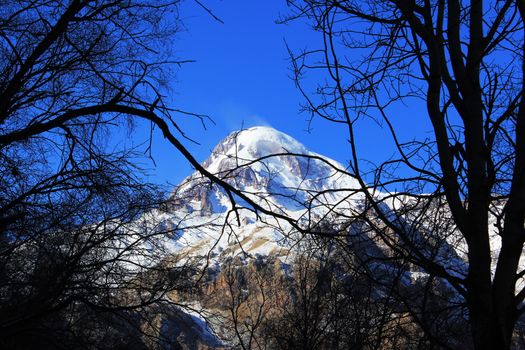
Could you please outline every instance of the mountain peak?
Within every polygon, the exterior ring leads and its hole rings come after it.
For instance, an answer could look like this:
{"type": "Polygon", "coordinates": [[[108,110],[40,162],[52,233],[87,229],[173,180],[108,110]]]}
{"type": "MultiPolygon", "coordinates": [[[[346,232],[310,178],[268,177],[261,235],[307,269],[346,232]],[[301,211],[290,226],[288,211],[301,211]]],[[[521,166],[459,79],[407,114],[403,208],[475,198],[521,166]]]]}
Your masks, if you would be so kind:
{"type": "Polygon", "coordinates": [[[210,156],[202,165],[211,173],[226,177],[228,181],[241,190],[256,191],[260,194],[267,193],[275,197],[273,202],[282,204],[295,211],[292,204],[283,202],[285,197],[293,197],[298,202],[305,201],[308,192],[317,191],[333,188],[355,188],[355,179],[335,169],[345,170],[343,166],[337,162],[310,151],[299,142],[289,135],[267,126],[257,126],[231,133],[217,145],[210,156]]]}
{"type": "Polygon", "coordinates": [[[268,126],[254,126],[252,127],[235,131],[231,134],[237,133],[238,134],[242,134],[253,137],[254,138],[259,138],[267,136],[271,136],[285,138],[291,138],[290,136],[272,127],[268,126]]]}
{"type": "Polygon", "coordinates": [[[265,156],[269,154],[281,153],[288,152],[305,154],[310,152],[299,142],[292,137],[271,127],[265,126],[255,126],[230,133],[213,151],[214,154],[222,154],[230,156],[235,156],[246,159],[252,159],[265,156]]]}
{"type": "MultiPolygon", "coordinates": [[[[236,188],[258,205],[270,211],[303,219],[307,210],[312,210],[315,217],[327,217],[326,207],[336,202],[339,207],[352,205],[353,201],[361,198],[355,191],[360,185],[344,171],[344,166],[331,159],[310,151],[294,138],[273,128],[265,126],[256,126],[231,133],[219,142],[203,165],[206,170],[236,188]]],[[[196,222],[195,228],[186,229],[174,244],[180,247],[190,247],[204,254],[212,247],[221,247],[226,255],[232,253],[231,236],[222,234],[215,225],[219,220],[227,219],[233,205],[250,208],[250,204],[237,197],[234,204],[230,195],[222,187],[210,184],[209,180],[197,171],[173,190],[171,203],[173,212],[182,214],[190,227],[196,222]],[[201,223],[214,224],[207,227],[201,223]]],[[[241,226],[235,236],[243,245],[242,251],[251,254],[287,254],[283,245],[286,241],[280,231],[257,221],[258,215],[250,210],[239,209],[241,226]]]]}

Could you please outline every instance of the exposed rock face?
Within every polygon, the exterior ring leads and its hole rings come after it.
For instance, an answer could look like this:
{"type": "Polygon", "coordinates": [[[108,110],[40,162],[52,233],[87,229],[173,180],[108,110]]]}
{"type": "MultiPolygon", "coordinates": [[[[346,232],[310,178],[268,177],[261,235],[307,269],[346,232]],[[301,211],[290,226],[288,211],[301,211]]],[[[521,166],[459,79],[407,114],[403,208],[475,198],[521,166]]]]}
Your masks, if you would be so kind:
{"type": "Polygon", "coordinates": [[[149,322],[145,323],[142,330],[148,349],[161,350],[173,350],[177,349],[190,350],[205,350],[212,349],[219,350],[232,348],[218,339],[211,331],[204,320],[194,315],[188,313],[177,307],[166,309],[152,310],[149,316],[149,322]]]}

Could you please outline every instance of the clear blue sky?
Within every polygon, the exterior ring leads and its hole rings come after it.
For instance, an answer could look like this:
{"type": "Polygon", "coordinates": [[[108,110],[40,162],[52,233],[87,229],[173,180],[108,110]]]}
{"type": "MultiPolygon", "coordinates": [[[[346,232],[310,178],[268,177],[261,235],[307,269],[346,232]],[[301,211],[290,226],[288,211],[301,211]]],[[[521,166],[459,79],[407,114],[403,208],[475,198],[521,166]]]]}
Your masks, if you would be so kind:
{"type": "MultiPolygon", "coordinates": [[[[285,0],[256,1],[252,0],[205,0],[207,5],[225,24],[218,23],[192,1],[188,0],[183,5],[180,13],[186,28],[173,43],[176,58],[195,60],[197,62],[184,65],[177,73],[171,87],[173,93],[168,102],[175,107],[198,113],[210,115],[217,124],[207,123],[207,130],[203,129],[199,121],[189,117],[182,117],[178,120],[189,136],[197,140],[201,145],[184,142],[199,161],[203,161],[217,143],[231,131],[256,125],[269,125],[294,137],[311,150],[328,156],[345,164],[350,157],[345,131],[340,127],[317,120],[312,125],[313,129],[311,133],[306,132],[308,115],[299,112],[301,103],[305,102],[290,77],[290,68],[285,40],[292,49],[314,48],[321,38],[300,21],[285,25],[274,23],[280,16],[288,13],[285,0]]],[[[157,137],[152,151],[157,165],[150,170],[151,180],[162,183],[167,182],[175,184],[192,172],[191,168],[176,152],[171,146],[157,137]]],[[[375,161],[392,153],[380,131],[365,127],[358,135],[362,152],[360,156],[365,159],[375,161]]],[[[414,128],[417,112],[413,106],[408,106],[400,112],[399,121],[409,129],[414,128]]]]}

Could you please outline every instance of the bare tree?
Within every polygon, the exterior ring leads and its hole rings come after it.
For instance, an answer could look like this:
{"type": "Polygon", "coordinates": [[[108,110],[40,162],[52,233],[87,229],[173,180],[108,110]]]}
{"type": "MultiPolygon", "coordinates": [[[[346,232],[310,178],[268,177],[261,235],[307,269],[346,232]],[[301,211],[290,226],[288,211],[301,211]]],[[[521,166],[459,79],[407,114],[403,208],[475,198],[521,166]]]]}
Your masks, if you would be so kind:
{"type": "Polygon", "coordinates": [[[253,259],[246,259],[246,256],[239,255],[225,258],[221,261],[220,270],[214,277],[202,285],[204,292],[198,299],[205,308],[216,311],[215,319],[210,321],[224,340],[236,348],[243,349],[266,349],[272,348],[262,331],[271,317],[280,313],[279,297],[281,290],[282,272],[278,258],[269,256],[259,256],[253,259]]]}
{"type": "Polygon", "coordinates": [[[516,325],[524,310],[523,273],[519,264],[524,244],[525,194],[525,167],[524,30],[525,6],[522,1],[485,2],[481,1],[309,1],[288,1],[294,13],[284,20],[304,19],[321,35],[320,47],[291,54],[296,81],[307,100],[305,108],[313,118],[322,118],[339,125],[348,132],[350,163],[346,171],[359,182],[355,191],[363,195],[363,207],[359,213],[351,213],[333,206],[332,211],[348,217],[364,219],[377,238],[394,252],[396,257],[419,267],[431,277],[445,281],[459,296],[458,307],[463,303],[468,312],[473,344],[476,349],[510,348],[516,325]],[[391,137],[394,155],[375,167],[361,161],[359,145],[359,128],[368,121],[380,123],[391,137]],[[395,105],[410,105],[422,100],[425,108],[420,118],[430,122],[432,133],[403,139],[396,124],[395,105]],[[309,93],[307,72],[324,70],[323,81],[313,93],[309,93]],[[445,247],[451,245],[465,252],[462,260],[445,247]]]}
{"type": "Polygon", "coordinates": [[[359,269],[363,266],[356,259],[353,249],[349,249],[345,240],[313,237],[301,241],[301,247],[295,247],[295,257],[292,262],[290,275],[284,285],[285,305],[279,313],[265,323],[264,330],[270,344],[277,348],[294,349],[349,349],[417,348],[421,347],[430,348],[437,343],[426,337],[415,320],[410,317],[394,295],[393,284],[389,284],[389,288],[382,288],[359,269]]]}
{"type": "Polygon", "coordinates": [[[144,170],[137,166],[136,158],[149,154],[151,143],[138,148],[116,140],[132,131],[137,120],[145,120],[152,129],[157,126],[166,138],[192,162],[196,163],[175,135],[185,136],[175,122],[176,115],[185,112],[164,106],[162,93],[167,91],[165,81],[173,64],[181,65],[182,61],[173,60],[167,43],[179,29],[177,1],[138,0],[134,1],[73,0],[69,1],[21,1],[0,1],[0,240],[0,344],[6,347],[32,348],[88,346],[113,348],[126,345],[130,340],[129,324],[140,332],[140,313],[135,312],[153,304],[164,303],[166,292],[187,287],[189,268],[168,260],[162,241],[184,226],[182,221],[169,226],[152,219],[154,212],[166,199],[162,190],[143,181],[144,170]]]}

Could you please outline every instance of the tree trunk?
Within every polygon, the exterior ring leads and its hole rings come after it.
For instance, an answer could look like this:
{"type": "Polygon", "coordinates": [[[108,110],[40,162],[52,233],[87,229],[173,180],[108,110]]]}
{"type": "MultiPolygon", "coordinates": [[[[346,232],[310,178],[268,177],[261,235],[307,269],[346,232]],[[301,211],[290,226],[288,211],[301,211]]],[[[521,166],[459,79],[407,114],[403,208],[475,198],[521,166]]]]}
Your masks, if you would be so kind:
{"type": "Polygon", "coordinates": [[[504,309],[503,305],[510,306],[508,302],[496,299],[490,284],[484,283],[478,278],[480,274],[474,272],[469,276],[468,297],[468,304],[472,338],[476,350],[510,349],[512,342],[512,336],[517,319],[516,316],[516,310],[511,300],[512,310],[504,309]]]}

